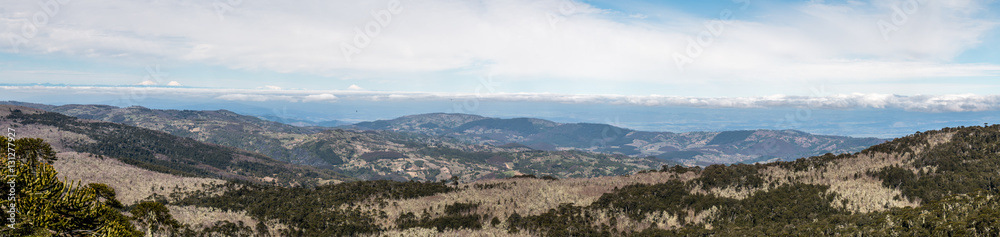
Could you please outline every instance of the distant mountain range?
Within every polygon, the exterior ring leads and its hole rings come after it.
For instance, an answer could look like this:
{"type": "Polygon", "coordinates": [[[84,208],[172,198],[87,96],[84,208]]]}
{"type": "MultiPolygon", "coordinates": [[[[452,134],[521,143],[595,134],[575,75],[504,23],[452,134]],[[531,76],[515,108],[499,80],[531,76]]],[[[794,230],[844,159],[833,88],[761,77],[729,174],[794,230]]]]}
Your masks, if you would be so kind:
{"type": "Polygon", "coordinates": [[[524,174],[549,175],[561,178],[572,177],[591,177],[629,174],[641,170],[676,164],[672,161],[653,158],[574,151],[543,151],[516,144],[507,144],[498,146],[471,144],[448,137],[427,135],[416,133],[385,131],[357,131],[319,127],[298,127],[226,111],[158,110],[135,106],[123,108],[103,105],[70,105],[56,106],[17,102],[3,102],[7,104],[37,108],[80,118],[110,122],[165,132],[173,135],[258,153],[276,160],[328,169],[359,179],[442,180],[457,176],[465,180],[499,177],[507,177],[524,174]]]}
{"type": "MultiPolygon", "coordinates": [[[[159,202],[155,217],[178,227],[162,229],[157,236],[207,235],[212,236],[342,236],[351,235],[430,236],[438,235],[667,236],[831,235],[986,236],[994,233],[1000,205],[1000,171],[1000,125],[961,127],[915,133],[850,154],[826,155],[760,164],[712,165],[703,167],[663,166],[670,163],[656,158],[574,151],[542,151],[514,143],[497,146],[465,143],[450,137],[468,131],[505,132],[550,138],[564,135],[566,144],[582,141],[569,135],[619,128],[596,124],[562,124],[536,119],[492,119],[469,115],[419,115],[397,120],[400,131],[351,130],[292,126],[225,111],[152,110],[140,107],[122,108],[96,105],[38,106],[93,119],[84,119],[22,106],[0,105],[0,126],[17,130],[18,138],[41,138],[58,152],[56,163],[60,179],[70,184],[89,183],[74,190],[73,200],[91,200],[87,207],[109,207],[96,216],[50,204],[68,202],[69,198],[25,198],[28,208],[51,206],[42,212],[23,212],[28,219],[54,212],[70,220],[113,220],[125,213],[139,221],[124,221],[152,234],[149,218],[133,210],[159,202]],[[457,176],[464,178],[450,182],[354,181],[336,171],[363,179],[405,179],[442,180],[457,176]],[[265,150],[320,167],[283,162],[247,149],[265,150]],[[199,140],[234,143],[241,148],[210,144],[199,140]],[[413,126],[428,134],[402,131],[413,126]]],[[[703,147],[733,147],[767,135],[794,140],[820,139],[800,132],[758,130],[692,134],[704,136],[691,143],[703,147]]],[[[25,182],[16,189],[18,196],[50,195],[22,190],[45,190],[50,182],[25,182]]],[[[56,175],[53,169],[19,169],[22,178],[37,170],[56,175]]],[[[355,126],[380,123],[390,130],[393,122],[379,121],[355,126]]],[[[88,231],[92,227],[73,227],[70,231],[88,231]]]]}
{"type": "Polygon", "coordinates": [[[417,133],[435,136],[453,137],[466,142],[489,145],[521,144],[534,149],[551,151],[558,150],[578,150],[646,157],[651,156],[666,160],[672,160],[694,165],[741,163],[781,160],[789,160],[828,153],[838,154],[855,152],[886,141],[886,139],[815,135],[795,130],[757,130],[710,132],[689,132],[683,133],[638,131],[605,124],[581,123],[559,123],[542,119],[524,118],[501,119],[465,114],[434,113],[401,117],[396,119],[364,122],[342,127],[363,130],[380,130],[417,133]]]}
{"type": "Polygon", "coordinates": [[[57,152],[71,152],[88,153],[101,158],[111,158],[119,160],[126,164],[153,171],[181,176],[216,178],[272,183],[287,186],[313,186],[334,181],[346,181],[355,179],[330,170],[278,161],[261,154],[198,141],[188,138],[180,137],[159,131],[116,123],[83,119],[26,107],[6,105],[0,105],[0,125],[16,129],[21,137],[41,138],[50,143],[57,152]]]}

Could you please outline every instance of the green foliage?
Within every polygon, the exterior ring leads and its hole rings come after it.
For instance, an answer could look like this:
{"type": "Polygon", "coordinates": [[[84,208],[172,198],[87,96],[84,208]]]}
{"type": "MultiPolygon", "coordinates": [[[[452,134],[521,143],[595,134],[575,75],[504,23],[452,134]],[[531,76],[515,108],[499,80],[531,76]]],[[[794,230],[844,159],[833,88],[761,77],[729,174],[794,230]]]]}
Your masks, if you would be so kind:
{"type": "Polygon", "coordinates": [[[722,188],[732,186],[739,188],[756,188],[761,186],[764,181],[758,173],[759,169],[764,168],[759,165],[736,164],[729,166],[719,164],[707,166],[702,172],[700,176],[694,180],[701,185],[703,189],[707,190],[713,188],[722,188]]]}
{"type": "MultiPolygon", "coordinates": [[[[63,130],[88,136],[94,142],[72,141],[65,141],[68,147],[79,152],[85,152],[118,159],[125,163],[149,170],[176,175],[221,178],[233,178],[233,174],[225,172],[235,168],[256,177],[272,176],[287,185],[295,182],[307,184],[316,177],[305,177],[298,175],[299,171],[292,171],[283,167],[284,165],[262,155],[243,151],[232,148],[198,142],[189,138],[181,138],[162,132],[130,126],[105,122],[87,122],[71,117],[49,112],[34,114],[26,114],[16,110],[5,118],[24,124],[39,124],[53,126],[63,130]],[[240,157],[257,161],[249,163],[240,157]]],[[[334,172],[326,170],[312,175],[329,179],[340,176],[334,172]]],[[[26,141],[26,146],[37,150],[49,145],[26,141]]],[[[46,160],[47,154],[39,153],[41,159],[46,160]]]]}
{"type": "MultiPolygon", "coordinates": [[[[925,151],[914,157],[913,168],[934,167],[932,172],[919,172],[915,173],[904,167],[890,167],[868,174],[883,180],[883,185],[887,187],[898,188],[910,199],[917,199],[925,201],[934,201],[953,194],[968,193],[980,190],[997,190],[1000,185],[1000,126],[994,125],[990,127],[972,127],[946,128],[941,130],[915,134],[901,139],[897,139],[899,143],[915,146],[923,146],[925,151]],[[927,143],[918,141],[937,134],[954,132],[950,141],[932,147],[927,143]]],[[[887,144],[884,146],[896,146],[896,144],[887,144]]]]}
{"type": "Polygon", "coordinates": [[[479,208],[479,204],[475,203],[464,203],[458,202],[460,203],[449,204],[445,206],[445,214],[452,215],[457,215],[472,212],[479,208]]]}
{"type": "Polygon", "coordinates": [[[532,174],[520,174],[522,175],[517,175],[509,177],[507,178],[509,179],[528,178],[533,179],[552,180],[557,180],[559,179],[555,177],[550,175],[545,175],[541,177],[538,177],[532,174]]]}
{"type": "Polygon", "coordinates": [[[626,186],[611,193],[603,195],[591,205],[598,208],[612,209],[623,212],[633,219],[640,220],[647,214],[654,212],[663,211],[679,216],[682,220],[686,217],[688,209],[698,211],[705,210],[714,206],[734,203],[733,199],[719,198],[711,195],[691,194],[686,183],[676,180],[671,180],[667,182],[652,185],[646,184],[637,184],[626,186]]]}
{"type": "MultiPolygon", "coordinates": [[[[13,141],[13,146],[15,150],[16,157],[20,162],[24,162],[33,165],[43,162],[50,164],[57,160],[56,154],[52,149],[50,145],[39,138],[22,138],[13,141]]],[[[4,140],[0,140],[0,144],[7,145],[7,140],[5,137],[4,140]]]]}
{"type": "Polygon", "coordinates": [[[804,184],[797,183],[792,185],[782,185],[768,191],[759,191],[747,198],[728,205],[720,205],[719,215],[714,222],[719,226],[727,226],[732,225],[744,227],[752,227],[765,223],[770,225],[799,224],[804,221],[808,221],[825,218],[842,212],[830,205],[834,201],[835,195],[826,193],[829,186],[804,184]]]}
{"type": "Polygon", "coordinates": [[[537,133],[541,131],[541,129],[532,123],[529,119],[525,118],[503,119],[492,119],[482,119],[466,123],[452,130],[455,131],[464,131],[472,128],[479,127],[487,129],[501,129],[513,131],[521,135],[529,135],[537,133]]]}
{"type": "Polygon", "coordinates": [[[91,183],[87,185],[95,191],[96,197],[99,199],[103,199],[104,204],[110,207],[118,209],[124,208],[123,204],[119,202],[116,198],[116,193],[114,189],[109,186],[105,184],[99,183],[91,183]]]}
{"type": "Polygon", "coordinates": [[[418,220],[412,212],[408,212],[408,213],[401,215],[396,221],[398,227],[403,229],[419,227],[435,229],[440,232],[451,229],[455,230],[460,229],[481,229],[482,225],[480,222],[482,216],[475,214],[448,214],[433,218],[426,216],[418,220]]]}
{"type": "Polygon", "coordinates": [[[185,230],[185,232],[178,235],[185,236],[220,236],[243,237],[250,237],[255,236],[255,233],[260,233],[254,231],[251,227],[246,225],[241,220],[235,223],[227,221],[218,221],[212,225],[195,232],[196,231],[185,230]]]}
{"type": "Polygon", "coordinates": [[[518,229],[530,230],[534,232],[544,233],[545,236],[610,236],[612,232],[611,227],[605,226],[596,227],[592,224],[597,219],[592,215],[588,213],[583,207],[575,206],[571,203],[559,204],[558,208],[551,209],[544,213],[534,216],[522,217],[516,213],[511,214],[508,218],[508,224],[512,231],[510,232],[518,232],[518,229]]]}
{"type": "Polygon", "coordinates": [[[445,184],[436,182],[401,182],[382,180],[378,181],[362,181],[320,186],[313,188],[291,188],[251,185],[229,191],[219,196],[214,196],[203,193],[194,193],[178,203],[182,205],[194,205],[219,208],[223,210],[245,211],[255,219],[276,219],[293,228],[284,234],[298,236],[339,236],[378,232],[382,228],[374,224],[375,220],[381,214],[371,210],[364,210],[357,208],[342,210],[330,207],[338,207],[344,204],[351,204],[364,200],[372,199],[382,202],[389,199],[412,198],[420,197],[455,190],[445,184]]]}
{"type": "MultiPolygon", "coordinates": [[[[8,165],[0,172],[0,176],[9,178],[3,190],[12,190],[8,197],[0,199],[0,205],[5,213],[16,211],[14,228],[0,228],[0,233],[4,236],[26,236],[30,235],[47,236],[51,235],[70,236],[139,236],[142,232],[137,232],[129,221],[113,204],[118,202],[114,197],[114,190],[104,184],[93,184],[85,186],[61,181],[57,178],[57,172],[51,165],[40,162],[28,163],[9,160],[7,156],[2,156],[0,163],[8,165]]],[[[35,160],[46,154],[52,154],[51,148],[45,143],[37,152],[22,154],[25,160],[35,160]]],[[[39,138],[26,144],[44,144],[39,138]]],[[[7,138],[0,138],[0,143],[6,144],[7,138]]]]}
{"type": "Polygon", "coordinates": [[[130,212],[138,224],[146,227],[147,233],[160,233],[164,231],[172,233],[183,226],[179,222],[174,219],[167,208],[162,203],[156,202],[140,202],[131,209],[130,212]]]}
{"type": "Polygon", "coordinates": [[[742,130],[740,131],[728,131],[722,132],[718,134],[710,141],[705,145],[717,145],[733,143],[739,142],[743,141],[753,134],[756,131],[748,130],[742,130]]]}
{"type": "Polygon", "coordinates": [[[851,157],[851,154],[845,154],[834,155],[831,153],[827,153],[821,156],[815,156],[806,158],[802,158],[791,161],[784,162],[782,161],[765,164],[768,166],[775,166],[775,165],[784,169],[787,169],[795,171],[805,171],[811,169],[809,168],[815,169],[822,168],[836,160],[843,159],[851,157]]]}
{"type": "Polygon", "coordinates": [[[672,167],[665,165],[663,165],[660,171],[661,172],[671,172],[677,174],[683,174],[689,172],[701,173],[702,169],[700,166],[687,167],[679,165],[675,165],[672,167]]]}

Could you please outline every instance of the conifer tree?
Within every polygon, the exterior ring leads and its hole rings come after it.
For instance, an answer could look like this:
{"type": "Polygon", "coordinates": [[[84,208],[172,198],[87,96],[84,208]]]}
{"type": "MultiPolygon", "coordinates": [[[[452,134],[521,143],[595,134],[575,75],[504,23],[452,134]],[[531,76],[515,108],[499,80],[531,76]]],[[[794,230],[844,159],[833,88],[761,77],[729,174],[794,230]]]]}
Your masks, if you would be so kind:
{"type": "MultiPolygon", "coordinates": [[[[50,146],[40,139],[19,139],[11,142],[16,145],[25,145],[17,151],[26,151],[22,153],[16,153],[12,160],[7,153],[0,157],[0,164],[6,165],[0,171],[0,177],[4,177],[4,198],[0,198],[0,207],[6,217],[13,217],[13,223],[5,218],[4,228],[0,228],[0,236],[141,236],[141,232],[136,231],[129,218],[121,214],[120,210],[108,205],[108,203],[118,203],[114,200],[113,189],[102,184],[84,186],[79,183],[65,182],[58,179],[57,172],[50,164],[37,161],[41,160],[52,161],[56,157],[50,146]],[[101,203],[99,196],[107,200],[101,203]],[[100,187],[105,190],[98,190],[93,187],[100,187]]],[[[0,136],[0,144],[7,144],[8,139],[0,136]]]]}

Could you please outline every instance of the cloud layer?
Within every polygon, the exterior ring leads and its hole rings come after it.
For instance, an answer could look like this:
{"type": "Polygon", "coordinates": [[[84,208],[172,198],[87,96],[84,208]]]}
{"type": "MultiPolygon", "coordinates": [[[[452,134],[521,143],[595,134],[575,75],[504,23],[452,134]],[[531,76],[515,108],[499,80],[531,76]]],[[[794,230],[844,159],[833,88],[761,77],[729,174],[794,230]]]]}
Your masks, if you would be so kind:
{"type": "Polygon", "coordinates": [[[0,18],[0,39],[12,39],[10,46],[0,48],[8,52],[63,55],[110,60],[167,59],[239,69],[312,74],[348,79],[407,80],[387,73],[430,73],[435,76],[456,73],[487,74],[511,78],[541,78],[569,81],[609,81],[675,83],[780,82],[835,80],[855,83],[999,76],[1000,66],[989,62],[957,62],[955,57],[983,43],[983,38],[997,23],[980,17],[987,1],[917,1],[887,0],[777,4],[755,3],[746,7],[735,3],[719,10],[719,18],[658,14],[654,12],[622,12],[567,0],[507,0],[473,1],[425,0],[345,1],[226,1],[128,1],[124,0],[78,1],[43,0],[41,5],[34,1],[8,1],[0,18]]]}
{"type": "Polygon", "coordinates": [[[296,103],[335,103],[354,100],[391,102],[396,101],[449,101],[466,102],[499,101],[571,103],[586,104],[614,104],[655,107],[666,107],[671,106],[709,108],[792,108],[815,109],[900,109],[908,111],[937,113],[950,112],[1000,111],[1000,95],[981,95],[967,94],[945,95],[923,95],[909,96],[886,94],[864,94],[860,93],[817,96],[794,96],[778,95],[755,97],[695,97],[652,95],[644,96],[529,93],[436,93],[414,92],[381,92],[348,90],[330,91],[303,90],[247,89],[218,89],[163,87],[104,87],[82,86],[10,86],[0,86],[0,92],[13,92],[30,91],[37,95],[54,94],[64,96],[109,95],[120,95],[124,97],[153,98],[181,98],[213,100],[260,102],[274,101],[296,103]]]}

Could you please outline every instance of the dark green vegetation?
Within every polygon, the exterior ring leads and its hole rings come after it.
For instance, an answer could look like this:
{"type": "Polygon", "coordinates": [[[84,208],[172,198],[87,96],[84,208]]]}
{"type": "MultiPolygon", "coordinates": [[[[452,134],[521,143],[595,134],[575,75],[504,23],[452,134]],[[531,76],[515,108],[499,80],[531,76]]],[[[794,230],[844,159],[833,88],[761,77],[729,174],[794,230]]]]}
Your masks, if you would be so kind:
{"type": "MultiPolygon", "coordinates": [[[[54,152],[49,144],[38,138],[22,138],[10,142],[16,149],[14,159],[10,159],[6,152],[0,159],[0,163],[10,165],[0,170],[0,177],[14,177],[8,182],[2,182],[5,190],[12,190],[13,195],[0,199],[0,208],[5,213],[16,212],[13,216],[17,223],[0,228],[0,236],[144,236],[144,232],[158,236],[183,236],[187,237],[210,236],[254,236],[263,232],[251,230],[242,223],[233,223],[222,221],[200,229],[178,222],[162,202],[147,201],[127,206],[118,201],[115,189],[103,183],[91,183],[81,186],[79,182],[59,180],[58,173],[49,162],[54,160],[54,152]]],[[[0,136],[0,144],[7,145],[9,140],[5,137],[0,136]]]]}
{"type": "Polygon", "coordinates": [[[479,144],[502,145],[516,143],[540,150],[555,150],[560,147],[633,156],[656,156],[664,159],[702,161],[706,164],[760,161],[775,158],[789,160],[801,157],[832,153],[854,152],[885,141],[880,139],[830,136],[819,136],[793,130],[773,131],[768,130],[744,131],[676,133],[666,132],[643,132],[604,124],[582,123],[558,123],[546,120],[527,118],[500,119],[461,114],[421,114],[394,119],[360,123],[347,127],[359,129],[402,131],[438,136],[450,136],[460,140],[479,144]],[[634,144],[644,144],[640,148],[634,144]]]}
{"type": "Polygon", "coordinates": [[[273,177],[282,184],[315,185],[318,179],[349,179],[333,171],[306,167],[298,167],[279,162],[262,155],[217,145],[207,144],[187,138],[181,138],[157,131],[108,122],[90,122],[52,112],[27,113],[14,109],[4,119],[23,126],[38,125],[49,126],[64,131],[82,135],[88,139],[65,139],[61,142],[70,149],[118,159],[128,164],[154,171],[185,176],[214,177],[229,179],[255,180],[262,177],[273,177]]]}
{"type": "MultiPolygon", "coordinates": [[[[525,215],[515,212],[505,216],[490,216],[481,202],[454,202],[438,207],[444,209],[435,214],[431,211],[400,213],[397,218],[388,220],[398,229],[425,228],[443,232],[454,230],[480,230],[486,228],[504,228],[507,232],[549,236],[797,236],[853,235],[892,236],[995,236],[1000,227],[1000,192],[994,183],[1000,152],[995,146],[1000,140],[1000,126],[988,127],[951,128],[908,136],[856,154],[829,154],[785,162],[749,165],[714,165],[703,168],[675,166],[645,172],[668,172],[675,175],[697,175],[688,181],[674,180],[651,184],[632,184],[617,188],[585,206],[568,202],[536,215],[525,215]],[[823,170],[858,155],[875,152],[889,152],[902,155],[912,154],[913,149],[923,149],[926,154],[912,157],[915,170],[932,170],[915,172],[905,167],[890,166],[867,174],[880,179],[887,187],[900,188],[906,196],[926,200],[920,206],[888,209],[866,213],[849,211],[838,193],[830,191],[830,186],[798,182],[768,182],[762,171],[769,168],[779,168],[791,171],[823,170]],[[628,221],[635,223],[661,213],[676,217],[678,226],[651,226],[646,229],[619,229],[617,223],[628,221]],[[755,190],[744,198],[734,198],[701,191],[715,188],[734,188],[738,190],[755,190]],[[936,186],[940,191],[905,190],[920,182],[936,186]],[[955,134],[934,147],[928,142],[946,133],[955,134]],[[620,213],[628,219],[603,218],[600,213],[620,213]],[[932,164],[936,169],[919,169],[932,164]],[[965,163],[981,166],[977,168],[967,167],[965,163]]],[[[366,224],[384,220],[388,214],[351,205],[363,200],[374,200],[381,205],[394,205],[394,198],[418,197],[470,188],[474,190],[510,190],[516,183],[479,184],[454,188],[444,183],[368,181],[324,186],[313,189],[299,188],[256,187],[237,189],[217,197],[192,196],[181,203],[235,210],[245,210],[258,218],[277,219],[294,227],[285,234],[313,236],[371,233],[394,230],[366,224]]],[[[510,179],[538,178],[532,174],[510,179]]],[[[482,154],[469,158],[484,157],[490,154],[482,154]]]]}
{"type": "Polygon", "coordinates": [[[728,187],[732,186],[740,189],[747,188],[757,188],[764,184],[764,180],[757,174],[762,165],[754,165],[739,164],[730,166],[720,165],[712,165],[704,168],[699,177],[694,180],[701,185],[703,189],[708,189],[716,187],[728,187]]]}
{"type": "Polygon", "coordinates": [[[537,216],[513,215],[507,218],[519,228],[534,231],[549,236],[601,236],[620,235],[655,236],[691,236],[720,235],[724,236],[801,235],[815,236],[826,235],[923,236],[997,236],[1000,232],[1000,178],[1000,126],[995,125],[990,127],[962,127],[919,133],[868,149],[860,153],[894,152],[913,155],[915,149],[925,150],[914,157],[912,167],[891,166],[868,174],[881,180],[885,186],[902,190],[906,197],[919,199],[927,202],[918,207],[892,208],[886,211],[867,213],[854,213],[847,211],[836,202],[837,193],[828,193],[828,186],[797,183],[774,186],[764,182],[757,172],[772,165],[793,170],[820,169],[852,155],[827,155],[761,165],[708,166],[703,170],[689,170],[683,167],[665,167],[659,172],[701,172],[699,177],[687,182],[675,181],[650,185],[642,184],[630,185],[604,195],[590,206],[582,207],[566,204],[537,216]],[[654,228],[641,231],[622,231],[597,222],[593,215],[597,210],[611,210],[621,212],[636,220],[641,220],[649,213],[666,212],[685,220],[687,210],[703,211],[715,208],[715,215],[698,224],[692,224],[669,230],[654,228]],[[771,185],[769,190],[756,192],[742,200],[720,197],[710,194],[692,194],[697,187],[727,187],[748,188],[771,185]],[[955,135],[933,147],[931,141],[950,133],[955,135]],[[937,167],[925,172],[923,167],[937,167]]]}
{"type": "MultiPolygon", "coordinates": [[[[691,194],[684,183],[676,181],[653,185],[632,185],[603,196],[591,206],[581,207],[566,203],[541,215],[524,217],[513,215],[507,218],[516,228],[535,231],[546,236],[602,236],[625,235],[655,236],[704,235],[742,236],[747,235],[776,235],[770,230],[777,229],[788,235],[799,235],[810,233],[795,229],[804,226],[812,227],[814,220],[846,216],[843,212],[831,206],[833,195],[825,194],[826,187],[822,186],[801,184],[779,186],[767,192],[758,192],[743,200],[717,197],[713,195],[691,194]],[[652,228],[639,232],[618,230],[613,227],[616,220],[612,218],[609,223],[597,223],[596,212],[603,210],[609,210],[627,213],[628,217],[640,221],[649,213],[664,211],[676,216],[681,220],[692,217],[687,216],[683,210],[694,210],[701,211],[716,208],[716,215],[703,223],[672,230],[652,228]]],[[[838,227],[832,225],[826,227],[832,230],[838,227]]],[[[511,228],[511,232],[520,231],[511,228]]]]}
{"type": "Polygon", "coordinates": [[[718,134],[709,141],[706,145],[714,145],[727,144],[732,143],[741,142],[745,140],[755,133],[753,131],[743,130],[741,131],[730,131],[722,132],[718,134]]]}
{"type": "MultiPolygon", "coordinates": [[[[813,135],[793,130],[773,131],[769,130],[683,133],[637,131],[605,124],[581,123],[562,123],[530,118],[499,119],[466,114],[448,114],[437,113],[406,116],[396,119],[357,123],[343,128],[363,130],[378,130],[426,135],[422,140],[435,140],[439,137],[450,137],[462,142],[500,146],[517,142],[533,149],[552,151],[565,148],[638,157],[655,156],[668,160],[697,162],[701,165],[721,163],[747,163],[777,158],[786,160],[829,153],[854,152],[885,141],[881,139],[813,135]]],[[[277,160],[317,166],[340,166],[357,157],[342,154],[332,155],[327,151],[344,149],[324,147],[329,141],[313,141],[307,138],[330,128],[318,127],[298,127],[226,111],[157,110],[140,107],[121,108],[102,105],[70,105],[56,106],[8,101],[3,103],[36,108],[77,117],[125,124],[164,132],[205,142],[238,148],[263,154],[277,160]]],[[[359,143],[382,140],[384,134],[373,134],[373,139],[359,139],[359,143]]],[[[375,142],[366,146],[381,147],[387,142],[375,142]]],[[[375,171],[367,173],[382,173],[379,177],[392,176],[384,172],[375,171]]]]}
{"type": "Polygon", "coordinates": [[[462,229],[481,229],[482,225],[480,221],[483,217],[476,214],[472,214],[479,206],[479,204],[471,203],[453,203],[445,206],[445,215],[432,218],[425,214],[418,218],[414,213],[410,212],[401,215],[396,221],[397,227],[403,229],[419,227],[434,229],[438,230],[439,232],[451,229],[453,230],[462,229]]]}
{"type": "Polygon", "coordinates": [[[226,110],[206,111],[178,110],[155,110],[137,106],[125,108],[103,105],[72,105],[54,106],[38,104],[7,102],[11,104],[36,108],[84,119],[96,120],[134,126],[168,133],[176,136],[191,138],[204,142],[243,149],[249,151],[257,152],[281,161],[298,160],[306,160],[314,158],[283,147],[283,142],[278,138],[268,135],[277,133],[298,134],[310,134],[323,130],[319,128],[298,127],[280,123],[263,120],[255,117],[240,115],[226,110]]]}
{"type": "MultiPolygon", "coordinates": [[[[131,157],[130,164],[157,171],[189,175],[206,175],[204,171],[183,165],[171,166],[172,159],[156,159],[159,150],[176,152],[162,155],[192,157],[197,161],[178,159],[182,163],[203,164],[212,167],[210,173],[225,170],[250,176],[266,175],[277,179],[279,183],[292,183],[291,178],[315,179],[320,171],[302,172],[304,176],[278,177],[262,172],[263,167],[275,167],[278,175],[290,173],[272,165],[262,165],[245,159],[228,157],[221,153],[237,153],[249,160],[270,158],[295,164],[308,165],[366,180],[390,179],[399,181],[414,180],[426,180],[433,181],[458,176],[465,180],[508,177],[514,172],[541,174],[559,177],[591,177],[626,174],[675,162],[626,156],[573,151],[537,151],[525,146],[498,147],[483,145],[472,145],[454,138],[416,133],[388,131],[355,131],[314,127],[299,127],[267,121],[222,110],[216,111],[158,110],[139,107],[122,108],[99,105],[71,105],[55,106],[10,102],[5,103],[34,107],[79,117],[125,124],[100,125],[100,129],[110,128],[107,134],[85,134],[100,144],[76,145],[74,149],[115,157],[131,157]],[[257,153],[226,151],[236,149],[204,146],[168,147],[151,147],[159,144],[141,144],[139,149],[123,139],[142,141],[159,141],[167,139],[164,134],[147,134],[146,128],[189,139],[174,139],[186,143],[198,141],[231,147],[257,153]],[[106,148],[114,143],[127,143],[121,148],[106,148]],[[462,172],[442,173],[443,168],[462,172]],[[185,154],[194,151],[205,154],[185,154]]],[[[444,121],[429,115],[423,123],[413,125],[422,128],[451,128],[483,118],[477,116],[452,114],[444,121]]],[[[591,134],[599,134],[606,125],[588,125],[591,134]]],[[[75,125],[52,121],[45,124],[61,128],[75,125]]],[[[529,125],[543,120],[521,119],[522,125],[529,125]]],[[[590,143],[589,138],[579,141],[590,143]]],[[[627,147],[624,153],[631,154],[627,147]]]]}
{"type": "MultiPolygon", "coordinates": [[[[315,180],[307,169],[279,163],[259,154],[176,137],[166,133],[108,123],[87,121],[50,113],[11,111],[2,121],[42,131],[51,128],[68,135],[48,149],[44,141],[24,140],[16,142],[25,156],[21,162],[44,172],[17,171],[29,179],[41,180],[52,185],[33,186],[26,181],[16,185],[26,189],[20,195],[36,194],[50,203],[24,197],[19,204],[38,209],[38,223],[56,223],[50,225],[22,226],[16,234],[67,235],[80,230],[120,231],[121,235],[135,235],[139,231],[177,236],[261,236],[272,222],[280,222],[284,236],[333,236],[375,234],[423,228],[441,233],[491,231],[550,236],[822,236],[826,235],[901,236],[996,236],[1000,230],[1000,191],[997,186],[1000,170],[1000,126],[948,128],[906,136],[853,154],[827,154],[791,161],[762,164],[714,165],[702,167],[660,166],[654,159],[595,154],[579,151],[545,152],[512,145],[507,148],[461,144],[440,137],[394,132],[333,130],[290,136],[281,142],[295,145],[310,144],[318,149],[294,151],[321,154],[327,162],[341,161],[337,167],[370,177],[404,176],[399,172],[421,172],[453,182],[364,181],[325,185],[276,186],[252,181],[281,166],[291,171],[278,179],[315,180]],[[44,171],[52,147],[62,144],[72,149],[119,159],[144,168],[182,175],[227,178],[233,182],[207,190],[182,193],[125,206],[116,200],[113,186],[56,184],[54,171],[44,171]],[[167,207],[191,205],[246,213],[260,223],[220,222],[197,229],[174,220],[167,207]],[[468,168],[464,174],[477,177],[512,177],[508,179],[467,183],[455,176],[441,172],[447,169],[468,168]],[[565,179],[571,177],[632,174],[639,167],[647,170],[634,176],[591,179],[565,179]],[[864,195],[881,195],[881,199],[916,200],[902,204],[857,198],[864,195]],[[854,184],[864,184],[873,190],[844,190],[854,184]],[[850,209],[857,204],[876,204],[878,208],[850,209]],[[595,200],[591,203],[556,203],[564,200],[595,200]],[[598,191],[572,189],[582,187],[607,187],[598,191]],[[561,195],[554,202],[549,193],[561,195]],[[514,176],[515,171],[532,175],[514,176]],[[397,171],[386,167],[404,167],[397,171]],[[375,142],[384,146],[367,146],[375,142]]],[[[752,134],[705,135],[701,141],[722,139],[716,148],[722,149],[774,131],[757,131],[752,134]]],[[[432,129],[468,123],[457,120],[410,125],[432,129]]],[[[593,132],[597,127],[580,126],[576,128],[593,132]]]]}
{"type": "MultiPolygon", "coordinates": [[[[278,220],[292,227],[284,232],[285,236],[342,236],[355,234],[379,232],[383,229],[373,222],[386,214],[364,209],[352,204],[370,199],[381,200],[415,198],[454,190],[442,182],[400,182],[383,180],[381,181],[363,181],[321,186],[313,188],[292,188],[252,185],[230,190],[219,196],[208,195],[204,192],[185,194],[186,198],[174,204],[213,207],[225,210],[236,210],[245,211],[254,218],[262,220],[267,219],[278,220]],[[340,209],[340,205],[349,205],[344,209],[340,209]]],[[[445,219],[415,221],[414,226],[444,226],[448,228],[456,224],[445,217],[441,217],[445,219]]],[[[457,215],[473,206],[462,206],[448,206],[457,215]]],[[[379,205],[390,205],[383,200],[379,205]]]]}
{"type": "MultiPolygon", "coordinates": [[[[1000,126],[995,125],[988,127],[971,127],[949,128],[917,134],[899,139],[890,144],[872,147],[864,152],[870,152],[891,149],[898,149],[897,145],[901,144],[906,147],[916,147],[927,150],[914,157],[912,168],[935,167],[929,171],[921,170],[915,173],[906,168],[912,167],[888,167],[870,174],[883,180],[883,184],[887,187],[898,188],[908,197],[926,201],[935,201],[956,193],[967,193],[979,190],[997,190],[1000,186],[1000,139],[1000,126]],[[955,133],[949,142],[932,147],[927,141],[929,137],[951,132],[955,133]]],[[[913,148],[903,149],[912,153],[913,148]]]]}
{"type": "Polygon", "coordinates": [[[0,159],[0,164],[4,164],[4,168],[0,170],[0,177],[5,177],[3,188],[6,197],[0,199],[0,206],[5,216],[14,218],[15,223],[10,223],[8,219],[4,218],[5,225],[0,230],[1,236],[48,236],[52,235],[67,236],[93,235],[102,236],[142,236],[130,222],[131,218],[120,214],[125,209],[115,198],[114,190],[103,184],[80,185],[79,183],[65,182],[57,178],[58,172],[47,162],[53,160],[49,155],[54,153],[50,146],[40,139],[24,138],[11,141],[4,137],[0,137],[0,143],[6,147],[17,148],[12,158],[6,151],[0,159]]]}

